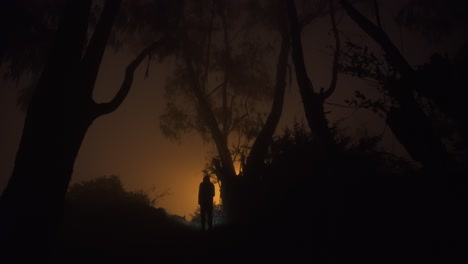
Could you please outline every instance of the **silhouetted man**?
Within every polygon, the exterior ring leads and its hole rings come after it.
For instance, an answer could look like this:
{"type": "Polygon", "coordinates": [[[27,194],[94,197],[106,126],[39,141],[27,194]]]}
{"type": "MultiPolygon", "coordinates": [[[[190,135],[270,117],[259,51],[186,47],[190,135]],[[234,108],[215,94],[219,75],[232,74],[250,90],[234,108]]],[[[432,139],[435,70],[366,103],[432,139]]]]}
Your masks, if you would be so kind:
{"type": "Polygon", "coordinates": [[[210,231],[213,227],[213,198],[215,194],[214,185],[210,180],[210,175],[205,175],[202,181],[199,186],[198,201],[199,206],[200,204],[201,227],[202,231],[205,231],[205,227],[206,217],[208,218],[208,228],[210,231]]]}

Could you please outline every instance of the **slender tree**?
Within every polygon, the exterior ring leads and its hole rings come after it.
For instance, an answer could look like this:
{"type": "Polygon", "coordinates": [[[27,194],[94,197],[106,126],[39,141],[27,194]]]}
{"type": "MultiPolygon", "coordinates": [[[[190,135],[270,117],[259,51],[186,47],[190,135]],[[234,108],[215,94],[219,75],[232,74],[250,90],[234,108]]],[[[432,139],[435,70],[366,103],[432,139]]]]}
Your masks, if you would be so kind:
{"type": "Polygon", "coordinates": [[[307,70],[305,65],[302,45],[301,28],[301,24],[296,9],[295,1],[287,1],[287,9],[291,31],[292,51],[292,58],[294,63],[297,83],[304,107],[305,115],[311,132],[315,135],[315,139],[322,152],[326,153],[333,144],[333,138],[330,132],[328,121],[325,113],[324,106],[324,101],[332,95],[336,88],[338,77],[338,63],[340,51],[340,40],[335,18],[333,5],[333,1],[329,1],[330,9],[330,14],[333,34],[335,41],[335,50],[333,60],[331,81],[329,87],[325,90],[315,91],[312,82],[308,76],[307,70]]]}
{"type": "MultiPolygon", "coordinates": [[[[186,8],[187,12],[178,35],[180,40],[178,65],[173,79],[168,84],[168,111],[162,117],[162,130],[169,136],[177,136],[181,132],[194,130],[201,134],[203,138],[213,142],[217,152],[211,164],[220,184],[223,206],[228,220],[237,221],[241,215],[246,215],[245,208],[249,200],[253,203],[248,191],[253,183],[258,184],[262,176],[262,169],[269,144],[281,116],[286,84],[286,77],[289,49],[288,30],[284,25],[281,29],[275,26],[275,35],[280,31],[281,42],[277,64],[275,85],[270,85],[269,76],[263,55],[269,50],[262,42],[252,36],[251,28],[259,27],[259,18],[250,16],[250,12],[240,13],[236,10],[252,11],[248,4],[256,4],[243,1],[209,1],[201,3],[193,3],[186,8]],[[262,109],[259,105],[270,99],[273,94],[273,102],[269,112],[262,109]],[[239,173],[235,168],[235,163],[241,163],[239,173]],[[181,100],[181,95],[186,96],[186,100],[181,100]]],[[[273,8],[277,14],[279,8],[275,0],[264,6],[256,6],[261,10],[273,8]]],[[[266,37],[271,38],[269,31],[261,31],[266,37]]],[[[261,11],[256,16],[267,15],[261,11]]]]}

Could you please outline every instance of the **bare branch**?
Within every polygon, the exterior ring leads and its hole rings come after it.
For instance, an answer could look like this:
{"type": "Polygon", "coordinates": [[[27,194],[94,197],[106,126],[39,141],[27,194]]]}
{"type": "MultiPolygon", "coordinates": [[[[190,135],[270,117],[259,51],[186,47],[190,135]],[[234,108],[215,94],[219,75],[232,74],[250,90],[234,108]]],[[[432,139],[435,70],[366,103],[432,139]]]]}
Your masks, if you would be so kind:
{"type": "Polygon", "coordinates": [[[126,97],[132,85],[134,76],[134,72],[148,54],[156,48],[162,45],[166,38],[167,37],[163,37],[162,39],[152,44],[144,49],[138,54],[134,60],[130,62],[126,69],[124,79],[122,84],[119,90],[115,96],[110,102],[106,103],[96,104],[95,107],[94,116],[96,117],[113,112],[119,107],[126,97]]]}
{"type": "Polygon", "coordinates": [[[225,85],[225,81],[224,81],[217,86],[211,91],[205,96],[208,97],[216,91],[225,85]]]}
{"type": "Polygon", "coordinates": [[[232,132],[237,125],[250,114],[248,113],[246,113],[233,120],[232,125],[230,128],[228,133],[232,132]]]}
{"type": "Polygon", "coordinates": [[[106,0],[102,13],[82,60],[82,68],[84,75],[84,92],[90,97],[92,97],[92,93],[95,85],[96,80],[107,43],[107,41],[110,35],[114,20],[117,15],[120,6],[121,0],[106,0]]]}

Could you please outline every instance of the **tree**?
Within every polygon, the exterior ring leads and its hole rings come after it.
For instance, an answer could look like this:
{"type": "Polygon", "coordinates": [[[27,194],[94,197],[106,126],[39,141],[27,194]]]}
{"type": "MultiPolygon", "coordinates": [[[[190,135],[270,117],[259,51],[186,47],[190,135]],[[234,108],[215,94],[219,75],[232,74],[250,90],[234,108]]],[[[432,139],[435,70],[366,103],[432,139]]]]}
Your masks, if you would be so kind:
{"type": "Polygon", "coordinates": [[[332,95],[336,88],[338,77],[338,65],[340,50],[340,40],[334,13],[333,1],[329,1],[330,13],[333,34],[335,41],[335,47],[332,70],[332,75],[330,85],[326,90],[315,91],[306,69],[302,47],[301,32],[302,23],[300,21],[296,9],[295,1],[287,1],[287,10],[290,24],[292,47],[292,56],[295,67],[296,78],[298,86],[303,103],[305,113],[309,128],[315,136],[315,139],[319,144],[321,150],[324,154],[325,159],[334,143],[334,140],[330,132],[328,122],[324,109],[324,101],[332,95]]]}
{"type": "Polygon", "coordinates": [[[127,95],[132,84],[134,71],[149,53],[164,43],[162,39],[143,49],[127,67],[124,80],[117,94],[110,102],[98,104],[91,98],[102,58],[116,17],[119,11],[121,0],[105,0],[101,14],[89,42],[87,42],[88,18],[90,14],[92,0],[69,0],[67,4],[58,28],[48,59],[27,109],[23,132],[17,154],[13,173],[1,197],[0,212],[2,216],[0,223],[1,246],[8,254],[5,258],[21,259],[33,256],[37,259],[46,260],[55,242],[55,235],[63,214],[63,204],[73,170],[75,159],[87,130],[94,120],[117,109],[127,95]],[[29,252],[23,255],[19,250],[29,252]]]}
{"type": "MultiPolygon", "coordinates": [[[[424,186],[424,190],[414,190],[424,199],[425,205],[429,210],[425,211],[429,226],[434,226],[434,235],[440,242],[440,256],[445,260],[460,255],[459,248],[467,230],[463,227],[466,217],[460,213],[461,208],[466,208],[466,169],[454,159],[442,140],[443,134],[433,126],[434,116],[428,116],[434,113],[434,108],[459,122],[466,118],[463,114],[454,114],[456,110],[463,108],[461,100],[454,98],[461,94],[458,86],[464,82],[461,73],[465,68],[463,63],[454,68],[450,61],[439,55],[432,56],[430,63],[416,69],[412,67],[383,29],[361,14],[349,1],[341,0],[340,2],[350,18],[380,46],[396,74],[384,82],[382,86],[395,102],[386,115],[386,122],[414,160],[419,161],[423,166],[424,179],[420,180],[419,185],[424,186]],[[447,246],[449,240],[452,245],[447,246]]],[[[463,125],[460,130],[463,135],[463,125]]],[[[433,32],[437,33],[437,28],[433,32]]]]}
{"type": "Polygon", "coordinates": [[[351,19],[372,38],[375,40],[384,51],[387,57],[389,62],[396,71],[398,75],[397,79],[388,81],[384,87],[397,104],[388,111],[386,121],[398,139],[414,159],[422,163],[429,171],[440,172],[441,168],[447,168],[453,161],[441,140],[439,135],[436,134],[427,116],[418,104],[413,95],[413,91],[415,84],[411,82],[416,74],[415,71],[401,53],[382,28],[372,22],[364,16],[351,4],[345,0],[340,0],[341,4],[351,19]]]}
{"type": "Polygon", "coordinates": [[[413,33],[420,34],[427,43],[452,43],[445,51],[453,55],[435,53],[422,65],[418,65],[411,85],[420,97],[427,99],[436,110],[441,112],[444,117],[451,120],[444,125],[451,127],[450,123],[455,123],[455,132],[460,134],[461,142],[457,148],[465,153],[467,149],[468,127],[468,116],[464,110],[463,89],[466,79],[467,68],[466,62],[468,46],[465,31],[468,20],[464,14],[468,7],[467,2],[454,1],[434,2],[411,0],[402,6],[396,18],[397,24],[413,33]]]}
{"type": "Polygon", "coordinates": [[[167,96],[168,94],[167,112],[162,117],[161,128],[167,136],[178,139],[180,133],[194,130],[202,135],[204,139],[213,141],[218,151],[212,165],[221,185],[221,196],[227,219],[232,220],[246,214],[243,201],[248,199],[250,191],[246,191],[250,183],[246,182],[254,178],[260,179],[262,175],[260,167],[264,161],[268,145],[279,121],[284,98],[289,44],[286,27],[280,28],[281,44],[277,65],[276,80],[274,91],[274,101],[265,124],[259,104],[272,96],[271,88],[263,54],[269,49],[259,39],[255,39],[250,29],[259,26],[249,17],[236,10],[245,10],[250,3],[242,1],[235,2],[227,1],[207,1],[188,4],[178,34],[180,44],[174,77],[168,83],[167,96]],[[242,177],[238,177],[234,164],[240,160],[242,177]],[[231,140],[238,142],[231,149],[231,140]]]}

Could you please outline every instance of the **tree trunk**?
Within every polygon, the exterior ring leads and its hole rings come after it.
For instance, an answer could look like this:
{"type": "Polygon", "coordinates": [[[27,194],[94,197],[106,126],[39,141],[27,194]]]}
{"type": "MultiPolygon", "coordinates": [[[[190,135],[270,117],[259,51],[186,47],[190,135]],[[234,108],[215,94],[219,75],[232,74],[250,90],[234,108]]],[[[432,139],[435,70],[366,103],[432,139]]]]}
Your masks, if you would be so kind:
{"type": "Polygon", "coordinates": [[[97,74],[114,19],[119,9],[120,1],[109,0],[105,2],[104,8],[90,43],[83,55],[84,42],[87,31],[87,23],[91,1],[71,0],[58,32],[56,42],[27,111],[21,140],[16,157],[14,170],[0,201],[0,247],[5,253],[0,258],[17,263],[28,263],[27,260],[34,259],[34,262],[47,263],[56,246],[56,235],[61,222],[65,197],[73,170],[74,163],[84,137],[89,127],[97,117],[113,112],[123,102],[131,87],[134,71],[146,56],[163,42],[156,42],[146,48],[127,66],[124,80],[116,96],[108,103],[96,104],[91,96],[97,74]]]}
{"type": "MultiPolygon", "coordinates": [[[[308,76],[303,53],[301,35],[301,30],[294,1],[286,1],[288,6],[288,15],[290,23],[290,27],[292,54],[292,58],[295,68],[297,84],[299,88],[304,108],[305,115],[317,150],[317,161],[313,176],[324,179],[320,188],[326,188],[328,184],[333,187],[330,201],[328,201],[326,212],[324,216],[327,220],[327,225],[325,229],[330,242],[328,247],[335,248],[337,240],[337,231],[338,215],[343,214],[342,183],[340,180],[341,175],[334,173],[334,169],[336,153],[335,141],[332,133],[329,127],[329,123],[324,108],[324,103],[326,99],[332,95],[336,88],[338,77],[338,65],[340,50],[340,42],[334,10],[333,1],[329,1],[330,9],[330,15],[333,33],[335,40],[335,49],[331,72],[332,74],[330,85],[327,90],[314,91],[312,83],[308,76]]],[[[298,190],[304,190],[309,187],[306,183],[305,186],[298,186],[298,190]]],[[[310,178],[306,178],[304,182],[311,184],[310,178]]]]}
{"type": "MultiPolygon", "coordinates": [[[[327,92],[323,93],[316,93],[308,76],[304,61],[301,37],[301,30],[298,19],[296,8],[293,1],[287,1],[288,7],[288,14],[290,22],[291,36],[292,58],[295,66],[296,78],[303,104],[304,104],[305,115],[310,129],[314,136],[315,141],[320,149],[319,151],[323,153],[327,152],[333,141],[333,139],[328,126],[328,121],[325,115],[323,104],[325,99],[330,95],[336,85],[336,74],[332,82],[333,84],[327,92]]],[[[336,67],[332,70],[336,71],[336,67]]]]}
{"type": "Polygon", "coordinates": [[[245,165],[243,169],[244,174],[247,178],[251,178],[256,183],[260,183],[265,175],[263,175],[263,171],[264,163],[269,146],[271,143],[274,132],[275,132],[281,116],[283,109],[284,98],[286,85],[286,77],[289,54],[290,42],[289,34],[282,32],[282,39],[280,51],[277,64],[276,75],[275,93],[269,116],[252,146],[245,165]]]}
{"type": "MultiPolygon", "coordinates": [[[[215,166],[218,179],[221,183],[221,197],[223,204],[223,210],[226,220],[231,223],[235,222],[238,214],[237,202],[239,197],[239,193],[237,188],[239,180],[236,173],[228,146],[227,138],[223,132],[222,132],[207,100],[194,68],[192,64],[192,58],[189,52],[190,47],[186,46],[182,46],[183,54],[191,80],[191,86],[197,106],[197,110],[202,118],[205,124],[209,130],[216,146],[219,157],[219,159],[213,159],[213,165],[215,166]]],[[[183,43],[188,43],[188,38],[184,35],[183,43]]]]}
{"type": "Polygon", "coordinates": [[[433,130],[429,121],[425,115],[419,111],[408,111],[407,109],[400,107],[394,107],[388,112],[386,121],[398,140],[405,148],[413,159],[420,162],[430,169],[434,172],[441,172],[443,168],[447,166],[449,161],[448,154],[437,136],[432,133],[433,130]]]}
{"type": "Polygon", "coordinates": [[[80,119],[74,124],[66,119],[71,118],[69,108],[68,96],[63,90],[69,78],[77,77],[74,73],[78,68],[79,62],[87,28],[87,22],[91,1],[71,1],[57,34],[57,38],[48,63],[42,75],[27,111],[22,136],[18,150],[12,175],[2,195],[0,208],[1,212],[0,235],[3,249],[8,248],[6,258],[22,260],[26,258],[33,257],[38,260],[46,260],[50,253],[62,211],[65,191],[72,173],[74,159],[87,128],[86,119],[80,119]],[[71,128],[76,130],[70,135],[71,128]],[[23,249],[27,254],[21,253],[23,249]]]}
{"type": "Polygon", "coordinates": [[[1,208],[2,219],[0,224],[2,240],[8,251],[13,259],[31,258],[45,260],[52,252],[55,247],[55,238],[63,216],[63,205],[66,192],[73,170],[73,165],[82,141],[91,122],[87,121],[82,122],[85,118],[77,119],[74,126],[70,127],[74,131],[66,131],[68,136],[64,137],[64,131],[58,127],[63,121],[64,115],[59,111],[51,112],[44,109],[52,106],[47,104],[47,100],[43,100],[33,111],[28,112],[25,122],[22,139],[17,153],[14,170],[2,197],[1,208]],[[29,252],[26,254],[21,254],[20,250],[29,252]]]}

